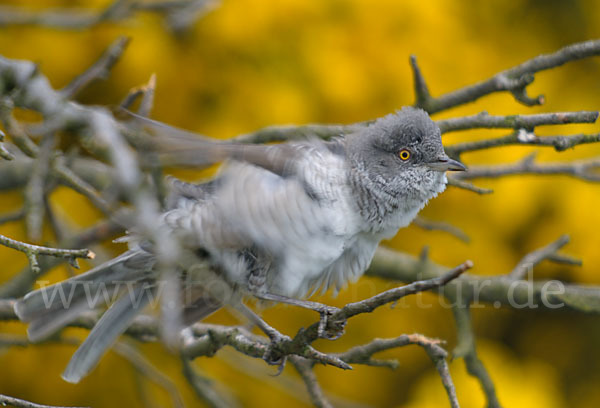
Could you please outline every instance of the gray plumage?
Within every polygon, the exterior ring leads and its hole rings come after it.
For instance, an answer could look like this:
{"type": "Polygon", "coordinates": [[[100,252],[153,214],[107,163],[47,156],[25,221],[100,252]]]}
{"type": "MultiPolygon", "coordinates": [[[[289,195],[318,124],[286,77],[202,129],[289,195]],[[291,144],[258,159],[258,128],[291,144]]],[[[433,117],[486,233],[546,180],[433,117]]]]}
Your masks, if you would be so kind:
{"type": "MultiPolygon", "coordinates": [[[[396,113],[383,117],[364,129],[327,142],[312,140],[274,145],[250,145],[210,141],[196,138],[152,121],[145,124],[160,134],[155,146],[166,160],[183,154],[191,164],[204,165],[226,160],[218,175],[208,183],[197,185],[171,180],[172,193],[168,201],[169,208],[158,222],[165,233],[182,244],[184,254],[180,263],[181,273],[191,275],[197,295],[184,305],[186,323],[202,318],[230,300],[206,287],[216,278],[233,288],[231,294],[271,294],[293,298],[303,298],[317,290],[340,289],[347,283],[358,279],[368,267],[379,242],[396,234],[398,229],[408,225],[429,200],[443,191],[446,185],[445,170],[465,170],[463,165],[445,156],[439,129],[424,111],[405,107],[396,113]],[[196,262],[213,266],[214,276],[197,273],[196,262]]],[[[40,340],[74,319],[80,312],[96,307],[100,302],[83,302],[90,294],[79,284],[84,281],[112,286],[118,281],[134,281],[134,293],[157,279],[151,245],[140,242],[133,231],[129,236],[130,251],[84,274],[46,289],[61,288],[72,295],[72,309],[63,309],[60,297],[48,302],[41,289],[31,293],[17,303],[15,311],[23,321],[31,322],[28,335],[34,340],[40,340]]],[[[103,353],[126,328],[138,307],[125,298],[127,292],[113,303],[72,359],[63,378],[75,383],[91,370],[103,353]]]]}

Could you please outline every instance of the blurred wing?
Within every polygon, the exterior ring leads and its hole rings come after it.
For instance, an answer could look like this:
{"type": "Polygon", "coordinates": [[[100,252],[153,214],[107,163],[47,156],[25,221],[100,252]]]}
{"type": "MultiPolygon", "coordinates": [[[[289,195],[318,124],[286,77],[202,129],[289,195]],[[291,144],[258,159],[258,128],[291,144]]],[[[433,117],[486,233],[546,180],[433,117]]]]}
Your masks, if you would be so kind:
{"type": "Polygon", "coordinates": [[[152,132],[155,136],[150,142],[149,148],[157,153],[161,164],[165,166],[177,165],[182,166],[207,167],[228,159],[246,162],[263,168],[280,175],[284,176],[293,171],[300,151],[294,144],[264,145],[236,143],[214,140],[197,134],[173,127],[157,121],[143,117],[128,111],[127,114],[135,118],[138,123],[152,132]]]}

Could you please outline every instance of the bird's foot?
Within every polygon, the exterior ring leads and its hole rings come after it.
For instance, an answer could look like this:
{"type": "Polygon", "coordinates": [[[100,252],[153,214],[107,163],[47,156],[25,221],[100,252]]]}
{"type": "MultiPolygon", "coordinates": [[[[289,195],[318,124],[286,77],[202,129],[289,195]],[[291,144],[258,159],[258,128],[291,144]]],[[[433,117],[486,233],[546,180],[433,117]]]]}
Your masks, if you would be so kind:
{"type": "Polygon", "coordinates": [[[338,313],[340,309],[332,306],[322,305],[315,311],[318,311],[320,315],[320,319],[318,329],[318,337],[330,340],[335,340],[341,337],[345,332],[345,328],[347,321],[346,319],[332,319],[332,317],[338,313]]]}
{"type": "Polygon", "coordinates": [[[279,366],[278,372],[274,375],[278,375],[282,372],[287,360],[287,356],[282,352],[282,348],[283,344],[290,342],[291,338],[276,331],[272,331],[269,335],[271,341],[267,346],[262,358],[267,364],[271,365],[275,365],[279,366]]]}

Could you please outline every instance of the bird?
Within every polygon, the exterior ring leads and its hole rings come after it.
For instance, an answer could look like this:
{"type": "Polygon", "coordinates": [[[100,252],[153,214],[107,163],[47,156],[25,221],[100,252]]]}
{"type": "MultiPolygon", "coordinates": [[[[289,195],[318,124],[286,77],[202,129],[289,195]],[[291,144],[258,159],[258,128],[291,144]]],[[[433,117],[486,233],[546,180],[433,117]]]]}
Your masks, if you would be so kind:
{"type": "MultiPolygon", "coordinates": [[[[356,281],[367,269],[381,240],[393,237],[400,228],[407,227],[429,200],[446,190],[446,171],[464,171],[467,167],[445,154],[439,128],[423,109],[405,107],[328,141],[315,138],[269,145],[218,142],[196,137],[149,119],[141,119],[144,124],[163,136],[163,153],[172,156],[185,155],[199,166],[223,162],[215,177],[200,183],[189,183],[171,178],[166,210],[156,219],[161,236],[169,242],[177,242],[180,249],[176,264],[181,287],[187,290],[189,299],[182,301],[182,323],[187,326],[228,304],[238,304],[248,295],[263,301],[288,303],[320,312],[319,336],[335,339],[340,333],[328,333],[327,319],[336,309],[307,299],[317,290],[341,290],[347,283],[356,281]]],[[[93,369],[105,352],[149,301],[151,296],[143,297],[144,290],[157,291],[161,268],[156,245],[133,228],[125,235],[130,249],[117,257],[86,272],[59,283],[30,292],[15,304],[15,312],[22,321],[29,323],[28,336],[33,342],[46,338],[88,310],[98,308],[103,302],[102,296],[90,297],[90,293],[105,288],[112,288],[117,296],[71,359],[63,375],[64,380],[76,383],[93,369]]]]}

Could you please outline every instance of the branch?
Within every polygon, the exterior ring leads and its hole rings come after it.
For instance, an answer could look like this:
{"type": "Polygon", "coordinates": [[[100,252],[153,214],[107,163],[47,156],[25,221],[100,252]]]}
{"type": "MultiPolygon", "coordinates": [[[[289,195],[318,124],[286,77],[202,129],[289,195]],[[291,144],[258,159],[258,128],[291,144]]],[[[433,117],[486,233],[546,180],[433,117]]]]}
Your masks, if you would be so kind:
{"type": "Polygon", "coordinates": [[[22,242],[0,235],[0,244],[5,246],[22,252],[26,254],[30,261],[32,270],[39,267],[36,257],[39,255],[47,255],[66,259],[70,262],[72,266],[77,267],[75,260],[77,258],[93,259],[95,255],[93,252],[87,249],[80,249],[76,250],[70,249],[62,249],[52,248],[29,244],[22,242]]]}
{"type": "MultiPolygon", "coordinates": [[[[534,79],[533,74],[543,70],[547,70],[564,64],[564,63],[594,56],[600,55],[600,40],[592,40],[567,46],[551,54],[541,55],[509,69],[501,72],[486,80],[480,82],[437,97],[423,97],[414,105],[424,109],[431,114],[472,102],[486,95],[496,92],[510,91],[517,101],[528,106],[541,104],[545,101],[542,95],[532,98],[526,95],[526,87],[532,83],[534,79]]],[[[418,69],[415,59],[412,65],[414,74],[418,69]]],[[[419,82],[425,83],[419,70],[419,82]]]]}
{"type": "Polygon", "coordinates": [[[445,222],[441,222],[433,221],[426,219],[420,216],[418,216],[413,220],[413,224],[423,229],[430,231],[442,231],[454,236],[464,242],[467,243],[471,240],[461,229],[450,224],[445,222]]]}
{"type": "MultiPolygon", "coordinates": [[[[53,406],[38,404],[28,401],[0,394],[0,405],[5,406],[11,406],[17,408],[68,408],[70,407],[58,406],[53,406]]],[[[75,406],[71,408],[76,408],[75,406]]]]}
{"type": "Polygon", "coordinates": [[[314,406],[321,408],[334,408],[326,398],[313,370],[313,365],[311,361],[297,356],[292,356],[290,359],[294,367],[298,372],[302,378],[306,386],[310,399],[314,406]]]}
{"type": "Polygon", "coordinates": [[[182,356],[181,360],[182,362],[184,375],[198,397],[209,406],[213,408],[228,408],[237,407],[238,405],[237,401],[232,401],[232,396],[228,395],[227,398],[218,394],[212,385],[210,380],[199,375],[192,365],[190,360],[182,356]]]}
{"type": "Polygon", "coordinates": [[[600,159],[578,160],[580,161],[548,163],[540,164],[535,163],[535,153],[516,163],[507,165],[487,166],[470,166],[468,171],[460,174],[456,174],[451,177],[454,181],[462,182],[464,180],[469,180],[481,178],[496,178],[509,175],[566,175],[583,180],[593,182],[600,182],[600,159]]]}
{"type": "Polygon", "coordinates": [[[151,381],[163,388],[170,396],[174,408],[184,408],[185,405],[175,383],[167,376],[151,364],[142,353],[141,353],[134,347],[122,341],[113,344],[113,350],[129,362],[134,368],[136,370],[151,381]]]}
{"type": "Polygon", "coordinates": [[[549,146],[554,147],[555,150],[560,152],[581,144],[596,143],[600,141],[600,133],[594,134],[579,134],[567,136],[538,136],[521,129],[519,131],[503,137],[470,142],[460,143],[445,147],[446,153],[451,157],[458,158],[462,153],[509,145],[526,145],[549,146]]]}
{"type": "MultiPolygon", "coordinates": [[[[357,302],[347,304],[329,318],[330,322],[341,322],[359,314],[368,313],[386,304],[394,302],[406,296],[444,286],[458,277],[473,266],[472,261],[467,261],[462,264],[439,275],[430,279],[413,281],[407,285],[391,289],[383,292],[370,298],[357,302]]],[[[285,345],[284,349],[294,354],[303,347],[303,345],[310,344],[318,338],[319,323],[315,323],[306,329],[300,329],[292,341],[285,345]]]]}
{"type": "Polygon", "coordinates": [[[66,86],[60,91],[64,97],[68,99],[73,97],[75,95],[82,89],[92,82],[97,79],[105,79],[109,74],[111,69],[118,61],[121,57],[130,41],[130,39],[126,37],[120,37],[108,47],[97,61],[84,72],[75,78],[66,86]]]}
{"type": "Polygon", "coordinates": [[[504,116],[490,115],[486,112],[482,112],[474,115],[441,120],[435,121],[442,133],[479,128],[499,128],[522,129],[533,130],[535,127],[543,125],[556,125],[578,123],[594,123],[598,117],[598,111],[581,111],[577,112],[560,112],[536,114],[524,115],[508,115],[504,116]]]}
{"type": "MultiPolygon", "coordinates": [[[[497,276],[481,276],[465,273],[441,288],[439,292],[449,299],[467,299],[480,307],[484,304],[489,304],[495,307],[507,306],[517,309],[527,308],[532,309],[543,308],[549,310],[561,309],[565,308],[586,313],[600,314],[600,287],[567,284],[556,281],[515,281],[507,279],[505,275],[497,276]]],[[[367,273],[368,275],[406,283],[443,276],[449,269],[427,260],[423,260],[382,247],[377,249],[376,254],[367,273]]]]}
{"type": "Polygon", "coordinates": [[[171,0],[150,2],[127,0],[115,0],[104,9],[99,12],[77,9],[60,9],[43,12],[30,12],[22,8],[6,7],[0,8],[0,26],[21,25],[37,25],[68,30],[81,30],[93,27],[106,22],[119,22],[131,17],[137,12],[146,12],[165,15],[172,29],[179,31],[188,27],[196,20],[219,4],[214,0],[171,0]],[[182,17],[181,13],[188,13],[187,18],[182,17]]]}
{"type": "Polygon", "coordinates": [[[3,143],[4,142],[5,136],[4,132],[0,129],[0,158],[1,158],[5,160],[14,160],[15,156],[6,149],[3,143]]]}
{"type": "Polygon", "coordinates": [[[569,242],[569,237],[566,235],[562,235],[559,239],[544,247],[525,255],[508,275],[509,279],[516,280],[523,279],[528,271],[529,270],[544,260],[556,260],[555,256],[558,256],[557,251],[569,242]]]}
{"type": "Polygon", "coordinates": [[[472,324],[468,305],[454,305],[453,311],[457,329],[457,344],[452,353],[454,358],[463,358],[467,369],[468,373],[476,378],[479,382],[486,397],[487,403],[487,408],[502,408],[496,395],[495,386],[485,367],[479,358],[477,354],[472,324]]]}

